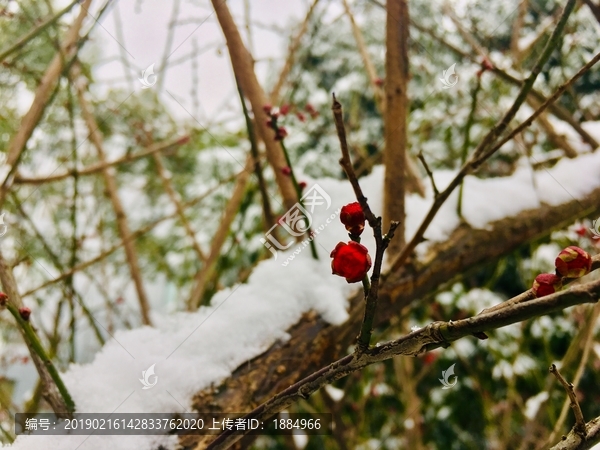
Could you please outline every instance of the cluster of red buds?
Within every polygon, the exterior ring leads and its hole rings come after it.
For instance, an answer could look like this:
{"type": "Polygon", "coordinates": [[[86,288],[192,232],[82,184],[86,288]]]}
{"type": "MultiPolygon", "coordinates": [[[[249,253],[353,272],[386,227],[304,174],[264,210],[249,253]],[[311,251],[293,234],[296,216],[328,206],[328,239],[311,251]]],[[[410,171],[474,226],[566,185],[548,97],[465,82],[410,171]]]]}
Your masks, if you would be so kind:
{"type": "Polygon", "coordinates": [[[269,115],[269,119],[266,121],[266,125],[271,128],[275,131],[275,141],[282,141],[288,134],[286,129],[282,126],[277,126],[277,121],[279,113],[273,110],[272,105],[268,104],[264,106],[263,105],[263,109],[266,114],[269,115]]]}
{"type": "MultiPolygon", "coordinates": [[[[284,166],[281,170],[282,173],[287,176],[291,176],[292,172],[291,168],[288,166],[284,166]]],[[[308,184],[304,181],[300,181],[299,183],[298,181],[298,187],[299,187],[301,191],[305,189],[307,185],[308,184]]]]}
{"type": "Polygon", "coordinates": [[[580,248],[575,246],[569,246],[560,252],[555,261],[556,274],[547,273],[538,275],[533,282],[532,291],[535,296],[539,298],[556,292],[562,289],[563,279],[572,279],[582,277],[590,272],[592,263],[592,258],[587,252],[580,248]]]}
{"type": "Polygon", "coordinates": [[[340,216],[340,220],[345,226],[349,233],[352,240],[346,243],[340,241],[331,253],[330,257],[333,258],[331,266],[333,274],[344,277],[348,283],[361,282],[371,268],[372,262],[367,248],[359,243],[360,235],[363,232],[365,223],[365,215],[358,201],[344,206],[341,210],[340,216]]]}
{"type": "Polygon", "coordinates": [[[300,111],[295,105],[286,104],[281,105],[276,111],[269,103],[262,108],[270,118],[267,122],[267,125],[276,131],[276,140],[281,140],[288,135],[284,127],[276,127],[276,121],[279,116],[280,115],[285,117],[293,111],[295,115],[301,122],[306,122],[306,117],[305,113],[308,113],[313,120],[320,115],[310,103],[307,103],[304,107],[304,112],[300,111]]]}
{"type": "Polygon", "coordinates": [[[22,307],[18,310],[21,317],[24,321],[28,321],[31,314],[31,309],[27,307],[22,307]]]}

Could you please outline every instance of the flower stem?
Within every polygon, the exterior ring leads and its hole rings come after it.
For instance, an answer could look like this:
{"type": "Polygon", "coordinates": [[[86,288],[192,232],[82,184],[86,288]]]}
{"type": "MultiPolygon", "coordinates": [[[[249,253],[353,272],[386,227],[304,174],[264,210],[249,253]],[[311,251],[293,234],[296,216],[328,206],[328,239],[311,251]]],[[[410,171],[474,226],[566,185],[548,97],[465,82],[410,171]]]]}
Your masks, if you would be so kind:
{"type": "Polygon", "coordinates": [[[31,325],[29,321],[24,320],[15,306],[8,302],[6,306],[23,331],[26,339],[30,342],[32,350],[37,354],[48,370],[48,372],[55,383],[58,390],[62,397],[67,408],[67,413],[73,413],[75,410],[75,405],[55,366],[47,355],[37,335],[31,325]]]}
{"type": "MultiPolygon", "coordinates": [[[[288,152],[286,148],[282,138],[280,142],[287,164],[290,169],[290,175],[295,189],[298,197],[298,202],[304,210],[304,205],[301,197],[301,190],[299,186],[292,167],[288,152]]],[[[318,255],[314,241],[312,238],[309,242],[310,243],[311,253],[314,259],[319,260],[318,255]]],[[[272,116],[271,121],[271,126],[277,134],[277,127],[276,118],[272,116]]],[[[311,237],[312,233],[310,227],[307,231],[308,236],[311,237]]]]}

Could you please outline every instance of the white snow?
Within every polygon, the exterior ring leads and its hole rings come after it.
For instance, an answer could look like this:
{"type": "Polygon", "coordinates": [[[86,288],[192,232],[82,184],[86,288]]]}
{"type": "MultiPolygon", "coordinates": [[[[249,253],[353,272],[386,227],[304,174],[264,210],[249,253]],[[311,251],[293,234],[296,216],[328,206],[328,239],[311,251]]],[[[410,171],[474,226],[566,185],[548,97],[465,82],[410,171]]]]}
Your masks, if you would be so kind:
{"type": "MultiPolygon", "coordinates": [[[[175,313],[169,316],[153,315],[155,326],[117,332],[89,364],[71,366],[63,376],[80,412],[182,412],[190,410],[190,398],[195,392],[219,383],[241,364],[263,352],[276,342],[288,339],[287,330],[307,311],[314,310],[330,323],[339,324],[347,319],[347,297],[361,285],[348,285],[345,280],[331,274],[329,253],[339,241],[348,241],[345,230],[337,219],[323,228],[316,240],[320,259],[315,261],[307,248],[285,267],[281,264],[297,246],[257,265],[247,283],[216,293],[210,305],[194,313],[175,313]],[[154,364],[158,382],[152,389],[142,390],[141,373],[154,364]]],[[[600,152],[560,162],[552,168],[535,173],[536,189],[532,184],[530,171],[522,166],[512,177],[485,179],[469,177],[465,180],[464,217],[475,228],[485,228],[491,221],[514,215],[524,210],[538,207],[542,203],[555,204],[582,197],[600,186],[600,152]]],[[[156,437],[58,437],[29,437],[19,436],[12,447],[16,450],[38,449],[42,447],[49,450],[71,448],[86,449],[109,448],[115,450],[136,448],[145,449],[159,441],[156,437]]],[[[310,186],[316,183],[332,198],[330,207],[314,207],[313,228],[323,225],[333,212],[355,199],[348,181],[329,179],[313,180],[303,175],[310,186]]],[[[458,223],[455,192],[441,209],[425,236],[431,241],[445,241],[458,223]]],[[[430,187],[426,198],[407,197],[407,238],[411,237],[430,206],[433,196],[430,187]]],[[[381,215],[382,167],[377,167],[361,184],[375,213],[381,215]]],[[[528,361],[520,361],[516,368],[506,362],[494,367],[494,377],[509,376],[517,368],[527,370],[528,361]]],[[[444,189],[454,173],[443,171],[434,174],[439,188],[444,189]]],[[[363,242],[374,254],[373,237],[366,230],[363,242]]],[[[170,449],[174,441],[172,437],[159,440],[170,449]]]]}

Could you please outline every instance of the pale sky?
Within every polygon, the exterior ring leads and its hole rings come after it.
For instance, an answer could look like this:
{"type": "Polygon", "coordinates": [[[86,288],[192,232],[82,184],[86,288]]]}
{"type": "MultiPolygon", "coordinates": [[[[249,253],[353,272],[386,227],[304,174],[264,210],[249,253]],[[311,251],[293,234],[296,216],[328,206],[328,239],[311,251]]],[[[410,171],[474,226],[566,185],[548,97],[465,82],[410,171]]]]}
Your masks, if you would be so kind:
{"type": "MultiPolygon", "coordinates": [[[[232,71],[223,36],[209,0],[183,0],[179,1],[178,24],[172,37],[170,52],[166,50],[174,2],[162,0],[120,0],[115,3],[96,26],[93,36],[94,49],[101,52],[100,58],[102,63],[96,65],[94,76],[97,83],[95,95],[101,97],[103,88],[109,85],[122,87],[127,90],[142,91],[142,83],[137,79],[142,77],[142,71],[153,64],[157,82],[150,89],[159,90],[162,99],[176,118],[204,124],[222,117],[231,117],[232,113],[225,110],[224,103],[238,108],[237,94],[234,90],[232,71]],[[203,52],[197,59],[197,67],[194,75],[191,55],[195,47],[203,52]],[[166,61],[166,70],[160,66],[164,56],[169,55],[166,61]],[[116,24],[122,24],[120,33],[116,24]]],[[[261,24],[252,28],[252,40],[259,79],[264,82],[267,73],[274,68],[278,71],[286,54],[287,43],[277,33],[264,28],[274,25],[280,28],[291,25],[297,26],[304,18],[310,2],[302,0],[249,0],[251,19],[261,24]]],[[[244,0],[226,0],[246,41],[247,35],[244,25],[244,0]]],[[[103,2],[97,0],[93,2],[96,10],[103,2]]]]}

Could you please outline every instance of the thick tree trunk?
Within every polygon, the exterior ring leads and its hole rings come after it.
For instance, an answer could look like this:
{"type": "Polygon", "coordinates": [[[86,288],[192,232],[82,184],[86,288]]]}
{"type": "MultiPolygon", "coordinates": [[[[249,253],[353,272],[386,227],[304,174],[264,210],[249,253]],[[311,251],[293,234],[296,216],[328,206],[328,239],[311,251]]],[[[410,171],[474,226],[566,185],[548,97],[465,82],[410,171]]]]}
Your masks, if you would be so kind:
{"type": "Polygon", "coordinates": [[[385,91],[386,105],[384,117],[384,135],[385,139],[384,162],[385,167],[383,227],[385,233],[391,220],[399,221],[400,225],[396,231],[396,237],[392,240],[388,249],[388,258],[392,258],[398,254],[404,245],[405,221],[405,165],[407,148],[406,125],[408,106],[407,85],[409,77],[408,64],[408,51],[409,23],[408,6],[406,0],[388,0],[387,5],[386,34],[386,76],[385,91]]]}

